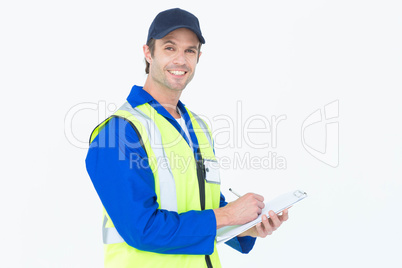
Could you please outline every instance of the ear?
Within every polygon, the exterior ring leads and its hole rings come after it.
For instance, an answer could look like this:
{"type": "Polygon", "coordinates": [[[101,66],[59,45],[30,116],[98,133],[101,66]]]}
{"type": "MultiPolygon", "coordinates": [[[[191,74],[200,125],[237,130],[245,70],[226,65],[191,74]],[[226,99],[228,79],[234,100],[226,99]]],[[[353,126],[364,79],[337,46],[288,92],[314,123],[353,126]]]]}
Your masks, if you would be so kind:
{"type": "Polygon", "coordinates": [[[151,53],[149,49],[149,46],[145,45],[143,45],[143,50],[144,56],[146,60],[150,65],[152,61],[151,53]]]}

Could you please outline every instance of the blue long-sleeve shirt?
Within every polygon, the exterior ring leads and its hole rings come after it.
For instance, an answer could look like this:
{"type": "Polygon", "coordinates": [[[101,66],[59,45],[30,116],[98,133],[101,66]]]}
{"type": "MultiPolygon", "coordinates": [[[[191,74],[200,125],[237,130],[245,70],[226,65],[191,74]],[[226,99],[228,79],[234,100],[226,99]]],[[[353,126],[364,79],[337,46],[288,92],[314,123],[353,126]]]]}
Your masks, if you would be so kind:
{"type": "MultiPolygon", "coordinates": [[[[141,146],[131,146],[139,143],[139,136],[128,122],[120,118],[112,118],[90,145],[86,160],[86,167],[95,188],[105,208],[119,233],[127,244],[138,249],[157,253],[176,254],[198,254],[207,255],[212,254],[216,232],[216,219],[213,210],[193,211],[182,213],[158,209],[157,197],[155,191],[154,179],[152,171],[147,163],[147,154],[141,146]],[[133,164],[133,155],[136,156],[136,163],[142,162],[142,165],[133,164]]],[[[188,137],[184,133],[180,125],[155,99],[140,87],[134,86],[127,100],[134,107],[146,103],[151,105],[173,125],[182,134],[184,139],[189,143],[188,137]]],[[[226,242],[230,246],[243,253],[248,253],[252,248],[255,242],[255,238],[249,237],[239,237],[226,242]]],[[[188,126],[192,128],[188,114],[185,109],[183,103],[179,101],[178,106],[188,126]]],[[[189,130],[193,144],[198,145],[193,131],[189,130]]],[[[220,208],[228,203],[221,193],[220,208]]]]}

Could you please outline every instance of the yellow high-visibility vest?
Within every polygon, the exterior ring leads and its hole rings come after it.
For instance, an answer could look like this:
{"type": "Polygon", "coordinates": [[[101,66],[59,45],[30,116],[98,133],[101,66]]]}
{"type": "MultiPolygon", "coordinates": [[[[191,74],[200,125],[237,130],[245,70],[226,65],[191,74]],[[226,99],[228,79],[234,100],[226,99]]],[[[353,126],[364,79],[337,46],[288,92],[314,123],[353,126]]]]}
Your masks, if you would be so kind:
{"type": "MultiPolygon", "coordinates": [[[[148,157],[149,165],[153,173],[155,182],[155,191],[158,199],[159,209],[164,209],[181,213],[193,210],[198,210],[219,208],[220,198],[220,179],[213,147],[212,134],[205,122],[195,114],[186,109],[189,115],[199,146],[199,152],[204,160],[196,161],[193,151],[188,145],[186,141],[170,122],[147,103],[138,106],[133,108],[127,101],[118,111],[95,128],[90,137],[91,143],[112,117],[121,117],[130,122],[137,132],[148,157]],[[184,160],[187,165],[176,162],[184,160]],[[204,164],[209,163],[209,167],[205,168],[204,164]],[[202,187],[205,193],[203,198],[202,187]]],[[[134,267],[149,268],[164,267],[180,268],[184,267],[195,268],[207,267],[207,261],[215,268],[221,267],[215,241],[213,253],[209,256],[199,255],[161,254],[139,250],[128,245],[118,233],[106,211],[104,209],[103,233],[105,260],[105,267],[109,268],[134,267]]]]}

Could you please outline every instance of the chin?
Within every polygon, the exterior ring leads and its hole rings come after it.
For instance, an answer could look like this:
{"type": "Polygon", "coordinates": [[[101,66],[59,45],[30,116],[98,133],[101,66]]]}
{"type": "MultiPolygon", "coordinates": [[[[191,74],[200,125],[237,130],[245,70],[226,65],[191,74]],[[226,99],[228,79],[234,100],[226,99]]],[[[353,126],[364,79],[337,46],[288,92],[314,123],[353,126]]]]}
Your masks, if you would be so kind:
{"type": "Polygon", "coordinates": [[[171,89],[175,91],[183,91],[185,89],[185,85],[184,87],[172,87],[171,89]]]}
{"type": "Polygon", "coordinates": [[[187,84],[185,85],[170,85],[168,88],[174,91],[181,91],[185,89],[187,85],[187,84]]]}

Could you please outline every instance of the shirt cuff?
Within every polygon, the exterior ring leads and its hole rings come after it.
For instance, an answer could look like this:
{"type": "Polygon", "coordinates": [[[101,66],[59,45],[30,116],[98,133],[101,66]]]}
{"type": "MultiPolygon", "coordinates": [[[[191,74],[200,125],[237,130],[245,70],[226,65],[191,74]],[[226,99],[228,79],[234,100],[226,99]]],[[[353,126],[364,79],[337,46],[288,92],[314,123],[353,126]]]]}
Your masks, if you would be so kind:
{"type": "Polygon", "coordinates": [[[229,240],[226,242],[225,243],[234,249],[244,254],[246,254],[250,252],[255,244],[256,238],[249,236],[245,236],[243,237],[235,237],[230,240],[229,240]]]}

